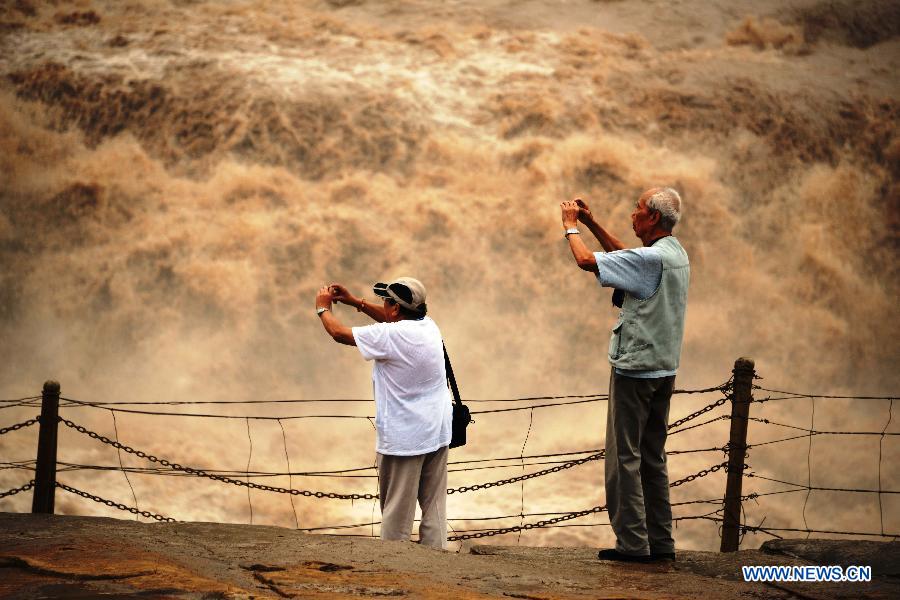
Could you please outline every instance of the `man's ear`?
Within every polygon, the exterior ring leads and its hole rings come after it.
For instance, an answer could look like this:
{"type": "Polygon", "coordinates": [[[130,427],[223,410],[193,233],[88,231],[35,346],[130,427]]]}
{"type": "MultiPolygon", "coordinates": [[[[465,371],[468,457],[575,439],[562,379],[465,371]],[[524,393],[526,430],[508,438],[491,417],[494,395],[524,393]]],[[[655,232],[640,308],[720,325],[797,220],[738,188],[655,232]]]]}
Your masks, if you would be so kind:
{"type": "Polygon", "coordinates": [[[392,320],[390,321],[395,321],[398,316],[399,316],[400,308],[399,304],[394,303],[394,304],[389,305],[388,309],[388,314],[392,320]]]}

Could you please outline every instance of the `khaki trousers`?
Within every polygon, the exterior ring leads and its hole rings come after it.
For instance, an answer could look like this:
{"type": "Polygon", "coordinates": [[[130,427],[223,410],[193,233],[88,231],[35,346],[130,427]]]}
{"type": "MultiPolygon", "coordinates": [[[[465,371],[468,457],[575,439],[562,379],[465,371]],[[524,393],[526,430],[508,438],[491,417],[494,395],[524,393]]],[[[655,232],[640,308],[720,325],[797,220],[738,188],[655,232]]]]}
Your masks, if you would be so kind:
{"type": "Polygon", "coordinates": [[[381,511],[382,515],[381,540],[409,540],[413,526],[417,500],[422,512],[422,518],[419,528],[419,543],[439,549],[447,549],[447,524],[446,515],[448,446],[427,454],[414,456],[397,456],[376,454],[381,511]]]}
{"type": "Polygon", "coordinates": [[[606,440],[605,475],[607,505],[611,524],[617,539],[616,550],[624,554],[637,555],[674,552],[674,541],[672,537],[672,518],[665,448],[670,400],[674,386],[675,376],[647,379],[631,378],[615,374],[614,369],[610,379],[606,440]]]}

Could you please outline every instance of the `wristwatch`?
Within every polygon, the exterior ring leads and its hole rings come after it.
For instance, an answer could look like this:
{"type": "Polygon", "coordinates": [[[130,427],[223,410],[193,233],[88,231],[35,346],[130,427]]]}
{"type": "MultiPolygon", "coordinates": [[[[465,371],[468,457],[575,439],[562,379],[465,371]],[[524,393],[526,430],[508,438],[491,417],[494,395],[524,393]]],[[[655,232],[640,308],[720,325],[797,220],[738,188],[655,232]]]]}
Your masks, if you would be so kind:
{"type": "Polygon", "coordinates": [[[321,316],[325,311],[329,311],[331,309],[324,307],[318,307],[316,311],[317,316],[321,316]]]}
{"type": "Polygon", "coordinates": [[[567,228],[565,232],[565,236],[567,239],[570,234],[580,234],[580,231],[576,228],[567,228]]]}

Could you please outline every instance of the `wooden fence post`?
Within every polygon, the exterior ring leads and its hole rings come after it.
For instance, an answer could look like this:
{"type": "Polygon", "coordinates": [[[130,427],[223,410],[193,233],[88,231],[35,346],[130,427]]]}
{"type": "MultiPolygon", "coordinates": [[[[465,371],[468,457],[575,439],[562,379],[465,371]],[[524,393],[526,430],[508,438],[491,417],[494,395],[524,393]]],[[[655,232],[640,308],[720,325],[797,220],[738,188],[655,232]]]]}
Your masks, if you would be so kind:
{"type": "Polygon", "coordinates": [[[752,384],[755,373],[753,360],[749,358],[740,358],[735,361],[734,368],[731,425],[730,432],[727,482],[724,501],[724,516],[720,552],[733,552],[739,549],[741,513],[742,480],[743,474],[750,403],[752,399],[752,384]]]}
{"type": "Polygon", "coordinates": [[[55,504],[57,449],[58,414],[60,395],[60,383],[51,380],[44,383],[42,394],[42,406],[40,418],[38,446],[32,508],[32,513],[54,514],[55,504]]]}

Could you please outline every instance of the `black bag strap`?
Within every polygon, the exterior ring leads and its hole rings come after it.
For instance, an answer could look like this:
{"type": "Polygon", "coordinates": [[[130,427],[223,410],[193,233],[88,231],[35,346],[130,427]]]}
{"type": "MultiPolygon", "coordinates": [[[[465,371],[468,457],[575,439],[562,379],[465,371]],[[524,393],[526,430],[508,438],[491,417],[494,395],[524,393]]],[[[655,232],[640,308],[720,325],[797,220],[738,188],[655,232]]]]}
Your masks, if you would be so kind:
{"type": "Polygon", "coordinates": [[[459,391],[452,367],[445,345],[442,344],[444,354],[446,375],[454,400],[455,404],[461,404],[461,400],[459,391]]]}

